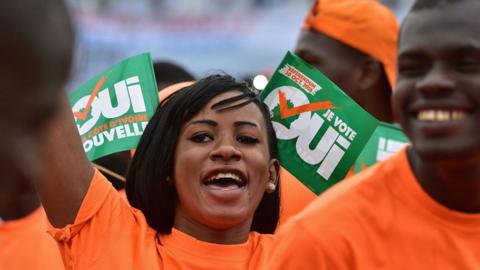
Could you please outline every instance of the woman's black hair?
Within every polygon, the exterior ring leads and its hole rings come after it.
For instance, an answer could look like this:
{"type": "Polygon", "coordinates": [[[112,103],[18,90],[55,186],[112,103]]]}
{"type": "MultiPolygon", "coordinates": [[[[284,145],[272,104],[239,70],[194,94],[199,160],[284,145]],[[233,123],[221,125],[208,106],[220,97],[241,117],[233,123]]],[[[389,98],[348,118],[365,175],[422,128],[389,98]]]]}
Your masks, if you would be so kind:
{"type": "MultiPolygon", "coordinates": [[[[161,234],[169,234],[174,224],[174,219],[176,200],[176,191],[173,184],[169,183],[174,174],[174,157],[178,139],[182,125],[191,119],[203,109],[212,99],[221,94],[232,91],[240,92],[239,96],[227,99],[214,105],[225,110],[242,106],[251,103],[257,104],[265,120],[267,129],[269,154],[271,159],[278,159],[277,143],[275,133],[270,118],[269,108],[263,103],[259,99],[248,84],[242,82],[238,82],[232,77],[228,75],[211,75],[173,94],[161,102],[143,134],[129,168],[126,179],[126,193],[129,201],[132,206],[141,210],[144,214],[149,225],[161,234]]],[[[251,231],[262,233],[274,233],[278,222],[280,206],[279,183],[277,183],[277,189],[272,193],[264,193],[263,197],[255,212],[251,227],[251,231]]]]}

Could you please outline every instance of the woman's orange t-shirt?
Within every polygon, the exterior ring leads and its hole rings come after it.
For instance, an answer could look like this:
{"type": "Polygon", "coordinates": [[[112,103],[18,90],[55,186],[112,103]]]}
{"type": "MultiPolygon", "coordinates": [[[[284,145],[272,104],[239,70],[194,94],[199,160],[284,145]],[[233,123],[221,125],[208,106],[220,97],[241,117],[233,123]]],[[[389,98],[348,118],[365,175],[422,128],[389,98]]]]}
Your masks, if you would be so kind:
{"type": "Polygon", "coordinates": [[[143,213],[137,209],[130,207],[125,201],[103,176],[96,170],[88,191],[80,208],[74,223],[60,229],[52,228],[48,231],[58,241],[62,255],[68,269],[206,269],[265,269],[267,260],[273,247],[273,236],[251,232],[246,243],[234,245],[228,245],[216,244],[200,241],[180,231],[174,229],[170,235],[160,235],[148,225],[143,213]]]}

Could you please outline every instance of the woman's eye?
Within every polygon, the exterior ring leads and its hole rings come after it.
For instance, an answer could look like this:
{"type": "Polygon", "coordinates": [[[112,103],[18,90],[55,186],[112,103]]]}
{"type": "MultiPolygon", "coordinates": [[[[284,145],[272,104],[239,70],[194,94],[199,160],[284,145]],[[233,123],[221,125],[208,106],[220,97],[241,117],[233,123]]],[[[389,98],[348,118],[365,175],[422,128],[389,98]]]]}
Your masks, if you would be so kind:
{"type": "Polygon", "coordinates": [[[259,142],[260,141],[256,138],[252,136],[243,135],[239,135],[237,138],[237,141],[241,143],[250,144],[255,144],[259,142]]]}
{"type": "Polygon", "coordinates": [[[198,133],[200,134],[195,134],[188,139],[190,140],[197,143],[206,143],[212,141],[213,141],[213,136],[207,133],[198,133]]]}

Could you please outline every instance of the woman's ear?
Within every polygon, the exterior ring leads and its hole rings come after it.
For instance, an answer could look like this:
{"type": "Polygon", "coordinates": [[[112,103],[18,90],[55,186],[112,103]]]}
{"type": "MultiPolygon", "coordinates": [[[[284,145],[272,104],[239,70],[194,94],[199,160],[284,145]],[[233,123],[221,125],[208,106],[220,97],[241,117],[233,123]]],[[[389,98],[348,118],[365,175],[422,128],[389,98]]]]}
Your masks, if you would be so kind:
{"type": "Polygon", "coordinates": [[[270,160],[269,173],[269,177],[267,182],[266,189],[267,193],[273,193],[275,190],[278,184],[279,176],[280,164],[278,160],[276,159],[272,159],[270,160]]]}

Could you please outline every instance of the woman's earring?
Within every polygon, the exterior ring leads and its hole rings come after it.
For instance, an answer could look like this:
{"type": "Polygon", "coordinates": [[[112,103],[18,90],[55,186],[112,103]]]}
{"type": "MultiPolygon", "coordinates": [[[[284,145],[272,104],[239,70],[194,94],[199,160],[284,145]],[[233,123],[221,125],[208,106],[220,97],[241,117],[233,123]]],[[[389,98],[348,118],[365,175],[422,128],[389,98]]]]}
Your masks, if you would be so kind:
{"type": "Polygon", "coordinates": [[[267,193],[273,193],[275,191],[276,187],[275,183],[273,181],[269,181],[268,180],[266,189],[267,193]]]}

